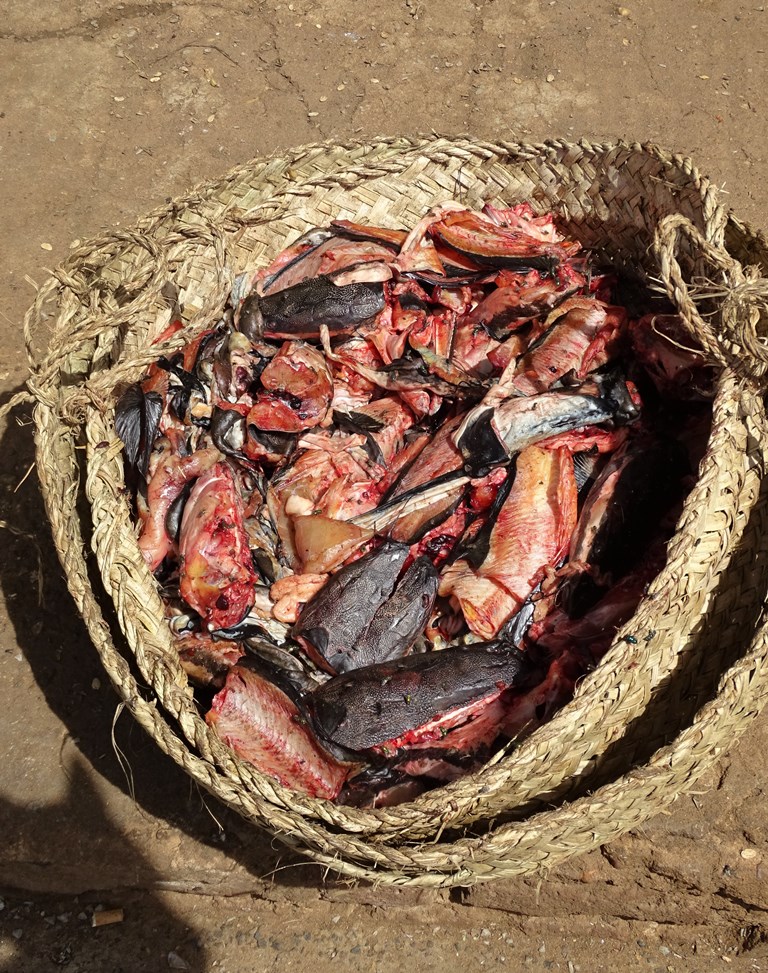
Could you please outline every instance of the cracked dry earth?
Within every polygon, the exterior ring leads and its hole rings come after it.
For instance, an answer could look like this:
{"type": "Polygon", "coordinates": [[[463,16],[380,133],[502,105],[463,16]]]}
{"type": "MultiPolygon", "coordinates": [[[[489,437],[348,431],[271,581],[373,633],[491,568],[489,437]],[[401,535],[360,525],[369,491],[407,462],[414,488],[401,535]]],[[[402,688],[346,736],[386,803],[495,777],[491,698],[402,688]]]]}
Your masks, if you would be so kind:
{"type": "MultiPolygon", "coordinates": [[[[330,970],[479,967],[592,973],[601,970],[691,971],[768,969],[768,815],[765,804],[768,716],[758,720],[706,780],[643,828],[541,876],[446,892],[383,889],[343,884],[292,857],[199,791],[120,710],[67,593],[45,525],[34,474],[24,479],[33,459],[28,416],[20,410],[2,432],[1,531],[0,693],[2,772],[0,779],[0,971],[256,970],[268,968],[330,970]]],[[[10,394],[26,377],[21,320],[38,284],[73,244],[109,227],[124,226],[157,204],[256,155],[310,141],[440,131],[529,140],[550,136],[652,140],[690,156],[726,190],[735,212],[758,225],[767,225],[766,153],[768,14],[759,0],[650,0],[583,4],[561,0],[382,0],[376,5],[327,0],[118,3],[95,0],[5,0],[0,19],[0,193],[3,211],[0,392],[10,394]]]]}

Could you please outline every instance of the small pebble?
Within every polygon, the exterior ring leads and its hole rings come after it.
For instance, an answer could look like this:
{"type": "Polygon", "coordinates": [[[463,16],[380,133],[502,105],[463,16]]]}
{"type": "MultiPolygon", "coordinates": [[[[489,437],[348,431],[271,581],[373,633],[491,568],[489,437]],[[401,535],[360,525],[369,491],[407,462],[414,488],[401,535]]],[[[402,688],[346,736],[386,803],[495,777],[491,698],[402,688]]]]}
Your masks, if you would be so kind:
{"type": "Polygon", "coordinates": [[[750,860],[756,858],[758,853],[755,849],[751,848],[746,848],[741,851],[740,855],[743,859],[750,860]]]}
{"type": "Polygon", "coordinates": [[[12,931],[12,935],[15,939],[19,940],[22,936],[24,931],[20,928],[19,928],[12,931]]]}
{"type": "Polygon", "coordinates": [[[168,953],[167,961],[168,965],[171,969],[182,970],[189,970],[190,968],[189,964],[177,953],[174,950],[168,953]]]}
{"type": "Polygon", "coordinates": [[[49,243],[41,243],[40,245],[42,249],[47,251],[51,251],[53,250],[53,246],[49,243]]]}
{"type": "Polygon", "coordinates": [[[93,690],[99,690],[101,687],[101,683],[100,679],[96,678],[95,677],[92,681],[91,686],[93,690]]]}
{"type": "Polygon", "coordinates": [[[123,102],[125,101],[125,97],[123,96],[113,96],[113,100],[116,102],[123,102]]]}
{"type": "Polygon", "coordinates": [[[550,73],[546,76],[546,80],[549,84],[555,80],[555,75],[550,73]]]}

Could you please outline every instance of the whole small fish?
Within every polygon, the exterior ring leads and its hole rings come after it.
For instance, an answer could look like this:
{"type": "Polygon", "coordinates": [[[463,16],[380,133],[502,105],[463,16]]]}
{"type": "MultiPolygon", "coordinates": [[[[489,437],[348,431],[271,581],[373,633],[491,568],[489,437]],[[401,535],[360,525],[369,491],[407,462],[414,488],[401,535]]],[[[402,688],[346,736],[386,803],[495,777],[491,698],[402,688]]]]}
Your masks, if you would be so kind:
{"type": "Polygon", "coordinates": [[[321,736],[350,751],[377,750],[384,753],[391,753],[412,744],[442,737],[441,726],[456,722],[457,713],[469,715],[469,711],[495,700],[505,688],[520,684],[530,675],[531,667],[522,653],[493,646],[466,649],[450,648],[362,668],[330,680],[306,698],[314,724],[321,736]]]}
{"type": "Polygon", "coordinates": [[[240,311],[239,329],[252,340],[263,338],[320,338],[320,326],[326,326],[332,335],[349,334],[362,324],[372,319],[386,307],[382,282],[364,282],[337,286],[330,275],[308,279],[274,294],[263,297],[254,292],[245,300],[240,311]]]}

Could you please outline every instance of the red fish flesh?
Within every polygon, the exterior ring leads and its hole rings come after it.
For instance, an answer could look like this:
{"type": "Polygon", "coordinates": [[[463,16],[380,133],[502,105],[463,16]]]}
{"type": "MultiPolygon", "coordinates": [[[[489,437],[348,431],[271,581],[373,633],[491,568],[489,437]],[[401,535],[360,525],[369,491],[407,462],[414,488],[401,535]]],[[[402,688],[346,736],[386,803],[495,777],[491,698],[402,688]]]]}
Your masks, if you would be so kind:
{"type": "Polygon", "coordinates": [[[578,244],[555,243],[541,240],[540,235],[531,233],[522,228],[510,229],[500,227],[479,215],[465,210],[452,213],[431,227],[430,232],[450,247],[479,263],[494,266],[539,269],[551,273],[568,257],[579,250],[578,244]]]}
{"type": "Polygon", "coordinates": [[[200,477],[193,488],[184,510],[179,548],[180,560],[180,591],[186,603],[201,615],[204,625],[210,630],[226,628],[237,623],[246,615],[254,600],[254,586],[257,580],[243,523],[242,502],[236,489],[232,473],[227,463],[219,462],[200,477]]]}
{"type": "Polygon", "coordinates": [[[183,457],[172,453],[166,453],[157,466],[149,482],[147,492],[148,514],[138,541],[139,547],[150,569],[155,572],[173,547],[173,542],[166,528],[166,519],[172,504],[179,497],[187,483],[203,474],[221,459],[221,453],[213,447],[183,457]]]}
{"type": "MultiPolygon", "coordinates": [[[[608,311],[602,304],[589,298],[573,297],[566,301],[550,314],[545,323],[548,330],[544,335],[517,364],[517,373],[511,385],[517,392],[527,395],[533,395],[546,391],[565,374],[572,370],[579,374],[585,357],[594,340],[606,327],[608,320],[608,311]]],[[[626,316],[621,308],[621,315],[626,316]]]]}
{"type": "Polygon", "coordinates": [[[272,682],[255,671],[242,665],[236,665],[228,674],[224,688],[215,696],[206,720],[223,742],[242,758],[286,786],[312,797],[334,799],[355,765],[339,761],[325,750],[311,732],[302,722],[296,704],[272,682]]]}
{"type": "Polygon", "coordinates": [[[566,555],[576,520],[576,486],[570,454],[566,450],[549,451],[530,446],[518,456],[514,483],[491,532],[487,556],[480,565],[476,566],[461,558],[442,572],[439,594],[456,600],[471,630],[482,639],[493,639],[508,619],[517,611],[542,577],[546,568],[556,566],[566,555]]]}
{"type": "Polygon", "coordinates": [[[256,400],[247,417],[247,423],[265,431],[294,433],[317,426],[324,420],[328,412],[333,394],[333,381],[329,367],[322,354],[312,346],[303,342],[285,342],[275,357],[267,364],[261,375],[261,386],[265,391],[257,393],[256,400]]]}

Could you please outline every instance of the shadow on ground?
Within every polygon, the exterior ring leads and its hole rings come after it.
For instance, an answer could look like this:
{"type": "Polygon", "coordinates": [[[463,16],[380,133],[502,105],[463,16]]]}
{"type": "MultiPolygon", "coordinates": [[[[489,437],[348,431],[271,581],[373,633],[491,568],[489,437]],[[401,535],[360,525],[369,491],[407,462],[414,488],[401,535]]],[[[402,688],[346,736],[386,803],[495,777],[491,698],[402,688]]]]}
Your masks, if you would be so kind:
{"type": "MultiPolygon", "coordinates": [[[[216,887],[207,888],[204,873],[196,889],[188,876],[198,861],[203,872],[209,859],[216,859],[217,877],[229,858],[244,866],[253,878],[250,886],[258,892],[260,878],[286,886],[317,886],[322,874],[317,866],[306,864],[196,786],[189,776],[164,754],[126,712],[115,719],[119,705],[86,628],[69,593],[48,526],[42,498],[33,473],[18,487],[34,462],[33,427],[29,416],[16,413],[0,440],[0,454],[4,459],[0,476],[0,518],[7,526],[1,533],[4,555],[0,561],[0,583],[12,629],[5,641],[10,642],[14,635],[51,712],[64,724],[66,737],[54,762],[57,774],[78,763],[85,769],[72,776],[67,802],[49,810],[65,842],[72,846],[42,868],[21,874],[17,860],[0,869],[0,886],[55,891],[61,883],[46,886],[45,873],[72,876],[72,891],[111,887],[162,888],[217,892],[216,887]],[[175,870],[172,861],[157,868],[162,846],[149,847],[149,859],[140,848],[126,846],[125,831],[152,840],[159,831],[167,833],[176,828],[194,841],[185,844],[186,860],[175,870]],[[122,793],[114,808],[100,808],[98,793],[110,792],[92,776],[93,771],[122,793]],[[108,857],[102,863],[95,841],[108,857]]],[[[32,815],[22,806],[0,801],[0,826],[4,834],[14,834],[49,845],[45,809],[32,815]]],[[[29,714],[28,734],[34,736],[35,720],[51,720],[50,714],[29,714]]]]}
{"type": "MultiPolygon", "coordinates": [[[[195,932],[150,891],[141,892],[140,898],[117,890],[74,896],[12,891],[4,897],[0,920],[0,973],[24,973],[59,966],[75,970],[107,970],[118,973],[142,969],[161,969],[171,965],[169,953],[181,957],[186,966],[177,968],[203,972],[209,968],[207,951],[195,932]],[[111,920],[100,926],[99,919],[111,920]]],[[[101,860],[105,873],[111,869],[109,858],[118,852],[137,876],[142,876],[143,887],[150,885],[154,867],[134,841],[130,843],[115,825],[82,760],[74,764],[65,800],[31,812],[27,805],[0,799],[0,822],[16,853],[15,875],[9,872],[4,879],[21,888],[46,889],[46,871],[57,870],[56,884],[77,888],[83,881],[81,862],[84,858],[101,860]],[[26,826],[34,816],[34,832],[41,830],[57,836],[58,861],[40,855],[33,843],[36,835],[26,826]]]]}

